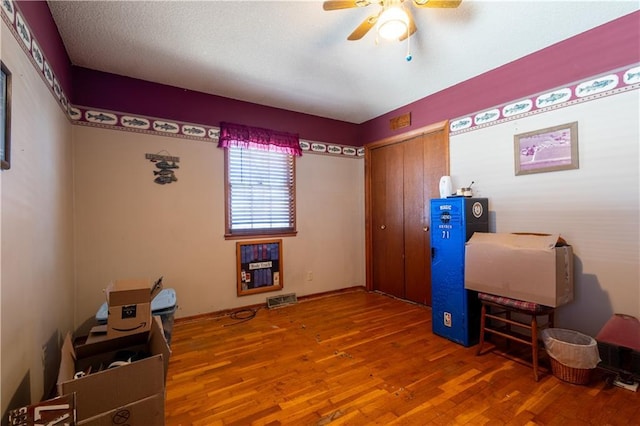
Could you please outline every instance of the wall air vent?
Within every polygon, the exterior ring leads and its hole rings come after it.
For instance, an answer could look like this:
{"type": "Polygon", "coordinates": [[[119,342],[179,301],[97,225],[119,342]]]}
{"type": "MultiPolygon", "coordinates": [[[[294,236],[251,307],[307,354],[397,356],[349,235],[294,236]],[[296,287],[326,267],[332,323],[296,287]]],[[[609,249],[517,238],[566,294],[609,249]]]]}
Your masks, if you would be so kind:
{"type": "Polygon", "coordinates": [[[267,308],[271,309],[289,305],[297,303],[297,298],[295,293],[285,294],[266,298],[267,308]]]}

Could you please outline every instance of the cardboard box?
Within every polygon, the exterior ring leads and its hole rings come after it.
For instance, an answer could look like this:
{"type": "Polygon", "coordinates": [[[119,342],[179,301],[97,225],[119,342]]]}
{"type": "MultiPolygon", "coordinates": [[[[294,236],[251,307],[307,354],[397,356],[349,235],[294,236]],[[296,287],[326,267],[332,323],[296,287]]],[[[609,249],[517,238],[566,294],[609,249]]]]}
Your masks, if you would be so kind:
{"type": "Polygon", "coordinates": [[[165,424],[164,419],[164,393],[159,393],[150,397],[136,401],[123,407],[108,411],[97,416],[77,422],[77,426],[111,426],[116,425],[139,426],[162,426],[165,424]]]}
{"type": "Polygon", "coordinates": [[[559,235],[529,235],[498,233],[480,233],[476,232],[466,244],[465,257],[465,288],[473,290],[554,307],[566,304],[573,300],[573,257],[572,246],[555,246],[559,240],[559,235]]]}
{"type": "Polygon", "coordinates": [[[74,347],[70,333],[66,336],[61,353],[61,360],[57,386],[59,395],[76,393],[76,413],[79,424],[111,424],[99,423],[97,419],[105,419],[113,417],[119,410],[123,410],[123,417],[137,418],[136,423],[129,422],[130,425],[164,425],[164,393],[166,376],[170,354],[170,350],[165,338],[159,318],[155,318],[151,325],[150,331],[111,339],[106,339],[74,347]],[[146,356],[125,365],[108,368],[113,361],[123,356],[128,357],[135,354],[142,354],[146,356]],[[85,373],[83,377],[74,378],[77,372],[85,373]],[[157,418],[163,421],[155,423],[150,421],[157,418]],[[97,423],[89,422],[93,418],[97,423]],[[140,419],[149,419],[140,423],[140,419]]]}
{"type": "Polygon", "coordinates": [[[149,280],[141,279],[120,280],[110,283],[105,290],[108,306],[107,329],[107,336],[110,338],[123,336],[129,334],[139,333],[150,329],[152,316],[151,303],[153,299],[162,289],[162,277],[155,282],[149,280]]]}
{"type": "Polygon", "coordinates": [[[60,396],[55,398],[39,402],[35,404],[10,410],[8,414],[8,426],[22,426],[45,425],[76,425],[75,394],[69,394],[60,396]]]}

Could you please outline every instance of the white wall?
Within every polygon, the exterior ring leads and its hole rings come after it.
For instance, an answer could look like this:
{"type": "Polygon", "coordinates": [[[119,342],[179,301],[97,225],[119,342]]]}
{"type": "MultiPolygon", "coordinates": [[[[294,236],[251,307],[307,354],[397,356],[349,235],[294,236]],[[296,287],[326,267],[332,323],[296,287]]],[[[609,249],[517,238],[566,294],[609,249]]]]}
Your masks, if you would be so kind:
{"type": "MultiPolygon", "coordinates": [[[[164,275],[164,286],[176,289],[179,307],[175,317],[191,316],[264,302],[266,297],[279,294],[272,292],[240,297],[236,296],[236,273],[235,240],[224,240],[224,156],[214,143],[73,125],[75,192],[75,220],[77,291],[76,325],[94,315],[105,299],[102,290],[111,280],[140,277],[153,279],[164,275]],[[167,185],[153,183],[154,164],[145,159],[145,153],[158,153],[162,150],[180,158],[179,167],[175,172],[178,181],[167,185]]],[[[297,215],[298,236],[283,239],[284,285],[282,293],[295,292],[298,296],[365,284],[364,265],[364,161],[357,159],[305,154],[296,163],[297,215]],[[313,281],[306,281],[307,270],[313,272],[313,281]]]]}
{"type": "Polygon", "coordinates": [[[71,125],[49,89],[2,20],[2,60],[12,73],[11,168],[1,172],[1,282],[1,342],[2,412],[13,402],[19,404],[40,400],[55,382],[60,339],[73,326],[74,289],[73,285],[71,125]]]}
{"type": "Polygon", "coordinates": [[[560,233],[575,250],[575,301],[558,309],[558,326],[574,329],[594,336],[614,312],[640,317],[640,204],[639,151],[640,131],[640,98],[638,89],[627,92],[535,115],[451,137],[451,170],[454,186],[464,186],[474,180],[474,195],[489,197],[492,232],[533,232],[560,233]],[[566,123],[578,121],[579,169],[519,176],[514,175],[513,135],[566,123]]]}

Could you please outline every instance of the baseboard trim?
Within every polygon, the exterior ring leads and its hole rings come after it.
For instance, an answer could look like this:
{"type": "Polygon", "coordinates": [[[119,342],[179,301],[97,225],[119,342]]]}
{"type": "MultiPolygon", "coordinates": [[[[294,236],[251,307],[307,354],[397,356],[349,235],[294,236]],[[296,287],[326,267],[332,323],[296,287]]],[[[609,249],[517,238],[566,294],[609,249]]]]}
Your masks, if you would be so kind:
{"type": "MultiPolygon", "coordinates": [[[[228,309],[207,313],[177,318],[174,320],[176,324],[216,318],[225,317],[236,311],[244,309],[258,309],[266,306],[266,303],[259,303],[261,304],[246,305],[228,309]]],[[[303,302],[316,299],[335,296],[342,294],[360,291],[367,291],[365,286],[354,286],[341,289],[311,294],[297,297],[298,302],[303,302]]]]}

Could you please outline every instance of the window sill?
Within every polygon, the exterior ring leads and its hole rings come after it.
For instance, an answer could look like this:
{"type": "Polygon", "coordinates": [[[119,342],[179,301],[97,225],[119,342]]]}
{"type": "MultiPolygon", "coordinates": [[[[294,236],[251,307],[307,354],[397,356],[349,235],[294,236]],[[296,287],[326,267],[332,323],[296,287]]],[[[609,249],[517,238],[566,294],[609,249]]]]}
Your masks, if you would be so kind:
{"type": "Polygon", "coordinates": [[[224,236],[225,240],[249,239],[254,238],[261,238],[284,237],[293,237],[297,235],[297,231],[281,231],[267,232],[261,231],[249,232],[251,231],[239,233],[238,232],[231,234],[227,233],[226,232],[224,236]]]}

